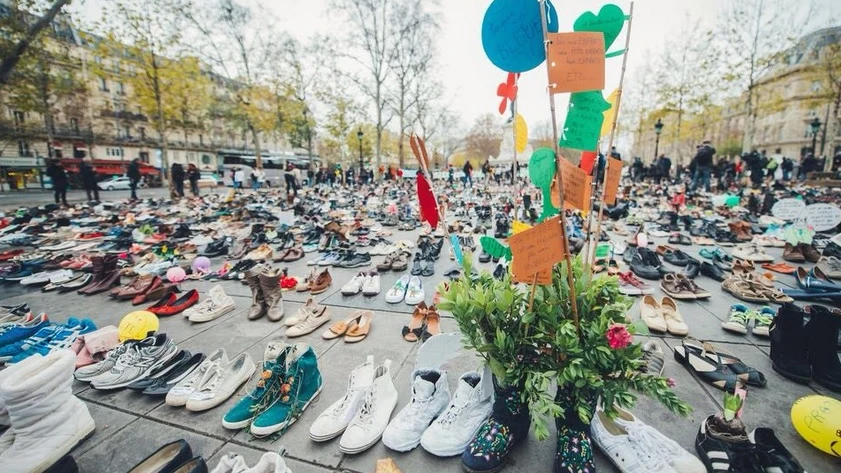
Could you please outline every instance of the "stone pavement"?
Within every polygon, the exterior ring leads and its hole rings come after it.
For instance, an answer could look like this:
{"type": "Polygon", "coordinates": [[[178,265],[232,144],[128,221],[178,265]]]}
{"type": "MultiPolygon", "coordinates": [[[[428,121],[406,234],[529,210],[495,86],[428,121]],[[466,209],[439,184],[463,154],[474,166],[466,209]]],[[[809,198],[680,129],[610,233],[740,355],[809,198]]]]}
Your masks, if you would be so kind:
{"type": "MultiPolygon", "coordinates": [[[[75,393],[88,404],[97,426],[95,434],[73,452],[82,473],[123,473],[163,444],[182,437],[189,441],[195,454],[204,456],[213,469],[221,456],[231,451],[243,454],[252,465],[264,451],[286,448],[288,465],[294,473],[374,472],[376,459],[392,457],[404,473],[461,472],[460,459],[439,459],[419,448],[404,454],[388,451],[381,443],[361,454],[353,456],[340,454],[337,440],[319,444],[309,441],[308,430],[317,415],[345,392],[348,372],[372,354],[378,363],[391,358],[399,397],[398,410],[410,399],[410,378],[418,345],[403,341],[400,329],[408,323],[412,307],[405,304],[386,304],[383,296],[400,274],[383,273],[381,294],[374,298],[342,296],[339,288],[359,270],[331,269],[334,285],[316,299],[329,307],[334,321],[361,307],[376,313],[369,338],[358,344],[322,340],[319,330],[296,341],[310,343],[318,355],[324,386],[321,396],[285,434],[273,440],[254,439],[247,433],[223,429],[220,417],[253,385],[255,377],[227,402],[213,410],[195,414],[131,391],[98,392],[76,382],[75,393]]],[[[717,283],[700,275],[697,282],[715,295],[709,301],[680,302],[681,313],[689,325],[691,336],[713,342],[763,372],[769,380],[766,388],[750,388],[744,417],[748,428],[771,427],[810,473],[841,471],[841,460],[816,450],[799,437],[790,424],[790,405],[799,397],[817,393],[841,398],[818,385],[804,386],[786,380],[771,369],[768,340],[749,335],[742,337],[723,331],[719,325],[736,299],[720,290],[717,283]]],[[[223,346],[231,357],[246,351],[257,363],[268,341],[283,338],[284,326],[264,319],[249,322],[245,315],[251,299],[247,286],[228,281],[220,282],[235,299],[238,310],[207,324],[192,324],[180,315],[161,320],[161,328],[183,348],[208,353],[223,346]]],[[[695,454],[694,441],[701,420],[721,410],[722,392],[698,381],[667,352],[681,340],[671,336],[660,337],[667,351],[665,375],[676,379],[675,391],[695,409],[689,418],[676,417],[651,399],[641,398],[633,412],[695,454]]],[[[2,304],[29,302],[34,311],[44,311],[60,322],[70,316],[92,318],[99,326],[117,323],[133,306],[112,301],[105,296],[28,292],[19,287],[0,286],[2,304]]],[[[553,426],[550,439],[539,443],[534,437],[514,450],[511,464],[503,471],[516,472],[551,471],[555,450],[553,426]]],[[[481,360],[472,353],[465,353],[447,366],[452,390],[461,373],[478,367],[481,360]]],[[[428,302],[452,262],[448,258],[446,244],[433,276],[424,280],[428,302]]],[[[292,316],[306,300],[308,293],[285,292],[285,313],[292,316]]],[[[288,265],[290,274],[301,276],[308,274],[307,258],[288,265]]],[[[601,472],[617,471],[597,449],[596,463],[601,472]]],[[[185,282],[182,289],[208,290],[215,282],[185,282]]],[[[454,319],[443,313],[442,330],[457,331],[454,319]]],[[[396,232],[395,238],[417,238],[415,233],[396,232]]],[[[794,285],[794,277],[779,274],[783,283],[794,285]]],[[[637,304],[628,315],[638,319],[637,304]]],[[[780,257],[780,249],[769,249],[770,254],[780,257]]],[[[493,264],[479,265],[491,271],[493,264]]],[[[697,256],[697,246],[688,251],[697,256]]],[[[658,245],[666,239],[654,239],[658,245]]],[[[655,296],[663,296],[658,287],[655,296]]]]}
{"type": "MultiPolygon", "coordinates": [[[[0,211],[15,210],[21,206],[30,207],[54,203],[54,195],[51,189],[46,190],[8,191],[0,192],[0,211]]],[[[100,198],[104,201],[110,201],[127,200],[130,196],[130,190],[116,190],[112,191],[100,190],[100,198]]],[[[137,189],[138,198],[161,198],[169,195],[168,189],[160,187],[159,188],[137,189]]],[[[87,202],[87,193],[83,190],[68,190],[67,195],[67,200],[69,204],[83,203],[87,202]]],[[[215,192],[223,192],[225,188],[220,187],[216,189],[211,189],[215,192]]],[[[203,195],[212,190],[205,188],[200,190],[203,195]]]]}

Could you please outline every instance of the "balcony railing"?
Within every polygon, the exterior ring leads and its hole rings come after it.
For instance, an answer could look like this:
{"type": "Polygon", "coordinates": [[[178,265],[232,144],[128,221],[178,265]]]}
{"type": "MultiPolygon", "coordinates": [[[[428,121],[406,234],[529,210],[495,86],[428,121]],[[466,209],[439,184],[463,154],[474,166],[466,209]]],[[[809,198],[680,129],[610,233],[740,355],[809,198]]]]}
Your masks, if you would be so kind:
{"type": "Polygon", "coordinates": [[[139,113],[135,113],[127,111],[120,111],[104,109],[100,111],[100,116],[104,118],[112,118],[124,120],[140,121],[144,122],[148,122],[148,118],[144,115],[139,113]]]}
{"type": "Polygon", "coordinates": [[[22,126],[0,123],[0,138],[10,139],[33,138],[45,138],[50,135],[56,139],[74,139],[82,141],[93,141],[93,131],[67,126],[55,126],[49,134],[47,127],[30,126],[24,125],[22,126]]]}

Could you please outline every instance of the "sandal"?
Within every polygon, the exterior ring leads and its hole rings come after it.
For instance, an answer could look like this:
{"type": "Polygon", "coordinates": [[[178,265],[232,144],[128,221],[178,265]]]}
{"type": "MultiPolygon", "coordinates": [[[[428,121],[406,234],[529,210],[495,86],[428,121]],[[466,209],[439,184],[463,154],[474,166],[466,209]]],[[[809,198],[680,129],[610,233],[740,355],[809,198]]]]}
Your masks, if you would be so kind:
{"type": "Polygon", "coordinates": [[[345,335],[349,330],[351,326],[356,324],[362,315],[362,311],[356,311],[349,318],[335,323],[322,333],[322,338],[326,340],[332,340],[345,335]]]}
{"type": "Polygon", "coordinates": [[[428,311],[425,301],[417,305],[415,309],[409,324],[402,329],[402,335],[404,339],[409,342],[415,342],[419,340],[424,332],[424,326],[428,311]]]}
{"type": "Polygon", "coordinates": [[[347,343],[357,343],[365,339],[369,333],[374,314],[370,311],[362,311],[357,312],[358,316],[350,326],[345,334],[344,341],[347,343]]]}
{"type": "Polygon", "coordinates": [[[684,344],[686,348],[698,354],[705,352],[707,358],[716,361],[716,357],[726,368],[729,368],[739,379],[743,384],[758,387],[764,387],[767,383],[765,376],[759,371],[752,367],[746,365],[737,357],[723,350],[717,348],[705,341],[701,347],[692,343],[693,342],[703,343],[698,340],[690,339],[688,344],[684,344]]]}
{"type": "Polygon", "coordinates": [[[792,274],[796,272],[797,268],[789,265],[785,263],[778,263],[774,264],[766,263],[761,266],[764,270],[765,269],[783,274],[792,274]]]}
{"type": "Polygon", "coordinates": [[[757,292],[749,282],[736,277],[731,277],[722,282],[721,286],[723,291],[727,292],[739,299],[748,302],[765,303],[769,302],[769,298],[765,296],[762,292],[757,292]]]}
{"type": "Polygon", "coordinates": [[[734,392],[736,387],[741,387],[742,383],[740,378],[727,366],[722,361],[718,353],[714,352],[708,354],[706,351],[708,344],[704,344],[700,351],[697,346],[687,345],[687,341],[685,338],[680,346],[675,346],[673,350],[675,360],[684,365],[688,370],[694,374],[701,380],[719,389],[729,392],[734,392]]]}
{"type": "Polygon", "coordinates": [[[754,263],[746,260],[736,258],[732,263],[732,272],[735,274],[743,274],[752,273],[755,269],[754,263]]]}
{"type": "Polygon", "coordinates": [[[429,307],[427,312],[426,319],[426,326],[423,333],[423,340],[426,341],[431,337],[437,335],[441,333],[440,322],[440,315],[437,310],[438,309],[434,305],[429,307]]]}

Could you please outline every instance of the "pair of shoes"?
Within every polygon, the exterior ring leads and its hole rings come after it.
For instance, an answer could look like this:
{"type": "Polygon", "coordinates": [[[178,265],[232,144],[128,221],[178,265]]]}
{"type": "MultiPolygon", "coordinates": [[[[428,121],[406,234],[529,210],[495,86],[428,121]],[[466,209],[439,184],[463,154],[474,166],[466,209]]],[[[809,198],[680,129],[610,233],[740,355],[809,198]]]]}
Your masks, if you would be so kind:
{"type": "Polygon", "coordinates": [[[88,285],[77,291],[79,294],[92,295],[107,291],[120,284],[121,270],[118,268],[116,255],[110,255],[103,257],[95,257],[91,258],[93,271],[93,277],[88,285]]]}
{"type": "Polygon", "coordinates": [[[250,288],[252,296],[252,302],[247,316],[249,320],[256,320],[266,315],[270,321],[275,322],[281,320],[284,314],[282,295],[282,290],[280,286],[280,281],[282,274],[280,270],[271,268],[263,265],[260,265],[246,271],[244,280],[250,288]]]}
{"type": "Polygon", "coordinates": [[[284,335],[290,338],[299,337],[311,333],[323,325],[331,320],[327,307],[316,303],[313,298],[309,298],[306,304],[299,309],[296,317],[289,318],[285,323],[288,328],[284,335]]]}
{"type": "Polygon", "coordinates": [[[342,287],[341,292],[343,296],[352,296],[362,292],[364,296],[368,297],[378,295],[380,291],[380,276],[375,270],[369,273],[361,272],[342,287]]]}
{"type": "Polygon", "coordinates": [[[420,302],[416,307],[409,325],[403,327],[402,334],[404,340],[411,342],[416,342],[419,340],[425,341],[430,337],[441,333],[440,322],[440,316],[434,304],[428,308],[424,302],[420,302]]]}
{"type": "Polygon", "coordinates": [[[222,286],[217,284],[207,292],[207,298],[203,301],[183,311],[183,315],[191,321],[196,323],[207,322],[214,320],[232,311],[236,308],[236,304],[230,296],[226,294],[222,286]]]}
{"type": "Polygon", "coordinates": [[[127,341],[111,350],[106,356],[104,360],[96,364],[79,368],[75,374],[77,380],[90,383],[93,388],[100,390],[110,390],[123,388],[154,375],[179,355],[180,351],[173,341],[164,334],[157,334],[138,341],[127,341]]]}
{"type": "Polygon", "coordinates": [[[356,343],[365,339],[370,331],[373,318],[373,312],[360,310],[354,312],[346,319],[335,323],[322,333],[322,338],[326,340],[332,340],[344,336],[345,343],[356,343]]]}
{"type": "Polygon", "coordinates": [[[265,352],[262,372],[255,388],[237,402],[224,416],[222,422],[223,427],[234,430],[249,427],[252,435],[259,437],[267,436],[286,429],[294,423],[312,402],[316,400],[322,389],[322,379],[313,348],[306,344],[289,345],[270,343],[265,352]]]}
{"type": "Polygon", "coordinates": [[[398,250],[387,255],[383,262],[377,265],[377,269],[380,271],[387,271],[391,270],[396,272],[405,271],[408,267],[408,255],[402,250],[398,250]]]}
{"type": "Polygon", "coordinates": [[[138,276],[134,278],[126,285],[111,290],[109,295],[113,298],[120,300],[132,299],[140,295],[142,295],[154,290],[161,286],[163,283],[162,279],[156,275],[152,274],[148,274],[143,276],[138,276]]]}
{"type": "Polygon", "coordinates": [[[745,364],[737,357],[715,347],[709,343],[689,338],[682,341],[680,346],[675,346],[673,350],[675,359],[682,364],[691,372],[703,381],[719,389],[734,393],[734,389],[746,385],[764,387],[767,383],[765,376],[757,370],[745,364]]]}
{"type": "Polygon", "coordinates": [[[198,412],[211,409],[223,403],[235,393],[242,385],[248,381],[257,368],[248,353],[243,353],[232,360],[229,359],[225,350],[220,348],[209,355],[186,377],[181,380],[167,392],[165,401],[167,405],[175,407],[184,406],[188,411],[198,412]]]}
{"type": "Polygon", "coordinates": [[[783,252],[783,259],[792,262],[810,262],[815,263],[819,261],[821,254],[816,250],[814,246],[810,244],[800,243],[796,245],[792,245],[791,243],[786,243],[783,252]]]}
{"type": "Polygon", "coordinates": [[[147,377],[134,382],[125,387],[129,389],[142,392],[144,394],[157,397],[166,396],[173,387],[195,371],[205,359],[205,355],[201,353],[192,353],[186,350],[181,350],[147,377]]]}
{"type": "Polygon", "coordinates": [[[190,446],[183,438],[163,446],[143,460],[131,469],[128,473],[146,473],[150,472],[159,473],[208,473],[207,466],[203,458],[194,455],[190,446]]]}
{"type": "MultiPolygon", "coordinates": [[[[422,369],[412,372],[412,399],[394,418],[388,425],[382,436],[383,444],[390,449],[400,452],[407,452],[420,445],[428,452],[438,457],[449,457],[461,455],[479,429],[492,413],[492,393],[488,388],[490,383],[483,379],[482,374],[474,371],[463,374],[459,380],[457,390],[451,399],[448,385],[447,372],[435,369],[422,369]]],[[[489,371],[484,374],[490,376],[489,371]]]]}
{"type": "Polygon", "coordinates": [[[770,326],[772,368],[780,374],[796,382],[806,384],[812,380],[829,389],[841,393],[841,363],[837,355],[838,340],[841,329],[841,316],[835,311],[819,305],[806,306],[802,309],[793,304],[784,304],[778,311],[770,326]],[[804,326],[804,319],[808,315],[809,321],[804,326]]]}
{"type": "Polygon", "coordinates": [[[748,434],[743,423],[738,418],[729,422],[718,416],[712,415],[702,421],[695,443],[696,450],[707,471],[719,472],[762,473],[769,471],[780,471],[788,473],[806,473],[803,468],[796,459],[775,436],[773,430],[766,428],[758,428],[748,434]]]}
{"type": "Polygon", "coordinates": [[[410,305],[416,305],[424,301],[425,295],[422,281],[418,276],[403,275],[385,295],[385,301],[388,303],[395,303],[404,302],[410,305]]]}
{"type": "Polygon", "coordinates": [[[618,277],[619,287],[619,292],[625,295],[641,295],[653,293],[654,288],[636,278],[632,272],[628,271],[628,272],[619,273],[618,277]]]}
{"type": "Polygon", "coordinates": [[[757,311],[753,310],[742,304],[732,304],[728,321],[721,323],[721,327],[725,330],[743,335],[746,335],[751,321],[754,321],[753,334],[759,336],[766,337],[770,336],[769,330],[772,322],[777,312],[769,307],[766,306],[757,311]]]}
{"type": "Polygon", "coordinates": [[[317,274],[313,271],[309,280],[308,279],[306,290],[310,291],[313,295],[324,293],[332,284],[332,277],[327,268],[326,267],[323,271],[317,274]]]}
{"type": "Polygon", "coordinates": [[[60,349],[45,356],[35,355],[0,372],[0,415],[10,427],[3,435],[3,449],[0,452],[0,464],[4,473],[29,473],[35,471],[44,471],[60,462],[56,469],[69,464],[64,456],[94,433],[95,425],[86,405],[72,394],[72,376],[76,355],[70,349],[60,349]],[[4,444],[6,439],[14,439],[10,444],[4,444]]]}
{"type": "Polygon", "coordinates": [[[243,457],[239,454],[231,453],[221,458],[217,466],[213,469],[211,473],[291,473],[291,470],[287,467],[283,458],[280,454],[273,452],[265,452],[254,467],[249,467],[243,457]]]}
{"type": "Polygon", "coordinates": [[[351,454],[361,453],[377,443],[385,430],[398,399],[397,392],[392,381],[391,360],[386,360],[382,365],[375,367],[373,356],[368,356],[366,362],[351,371],[347,390],[343,397],[335,402],[320,414],[311,427],[309,435],[311,440],[318,442],[328,441],[340,435],[339,449],[342,453],[351,454]]]}
{"type": "Polygon", "coordinates": [[[663,297],[659,303],[653,296],[646,295],[640,303],[640,317],[651,331],[659,333],[664,333],[668,332],[674,335],[681,336],[686,336],[688,333],[688,326],[683,320],[678,309],[676,302],[668,297],[663,297]]]}
{"type": "Polygon", "coordinates": [[[172,291],[162,297],[154,304],[148,307],[146,310],[158,316],[169,316],[178,314],[193,306],[199,302],[199,295],[197,289],[193,289],[178,297],[172,291]]]}
{"type": "Polygon", "coordinates": [[[712,297],[711,293],[701,288],[689,277],[680,273],[669,273],[664,275],[660,285],[661,289],[667,294],[675,299],[684,300],[689,300],[706,299],[712,297]]]}

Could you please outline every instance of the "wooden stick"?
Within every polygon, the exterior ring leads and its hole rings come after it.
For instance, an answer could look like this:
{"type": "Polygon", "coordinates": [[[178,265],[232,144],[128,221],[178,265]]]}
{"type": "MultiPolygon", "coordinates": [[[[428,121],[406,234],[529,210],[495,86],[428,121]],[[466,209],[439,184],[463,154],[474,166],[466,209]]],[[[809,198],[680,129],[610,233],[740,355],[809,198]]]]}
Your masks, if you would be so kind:
{"type": "MultiPolygon", "coordinates": [[[[633,0],[630,5],[628,24],[626,35],[625,47],[620,78],[619,87],[618,87],[612,126],[609,141],[608,154],[613,146],[620,109],[624,78],[625,75],[633,17],[634,4],[633,0]]],[[[607,179],[611,158],[606,156],[606,160],[602,186],[602,191],[600,201],[600,207],[598,217],[596,224],[596,238],[598,242],[601,230],[601,226],[605,204],[605,196],[607,179]]],[[[590,266],[594,265],[595,255],[595,250],[590,261],[590,266]]]]}
{"type": "MultiPolygon", "coordinates": [[[[513,155],[512,172],[512,178],[514,186],[514,199],[513,203],[514,215],[515,220],[517,217],[517,207],[518,209],[517,199],[519,195],[519,184],[516,175],[518,169],[518,165],[517,161],[518,157],[517,146],[516,120],[517,116],[517,97],[516,94],[511,104],[512,114],[513,155]]],[[[518,82],[519,74],[514,74],[514,87],[518,87],[518,82]]]]}
{"type": "Polygon", "coordinates": [[[536,272],[535,274],[532,283],[532,285],[530,293],[530,299],[528,309],[529,312],[531,312],[533,305],[536,290],[538,274],[536,272]]]}
{"type": "MultiPolygon", "coordinates": [[[[569,243],[567,233],[565,212],[564,208],[563,187],[562,167],[560,160],[564,158],[560,155],[559,148],[555,100],[554,95],[550,93],[550,109],[552,121],[553,139],[553,148],[555,156],[556,166],[556,178],[558,181],[558,190],[560,206],[560,212],[559,210],[562,239],[561,245],[567,265],[567,279],[569,287],[570,301],[573,317],[573,321],[577,331],[580,335],[580,325],[578,312],[577,299],[575,292],[574,277],[571,254],[569,250],[569,243]]],[[[545,48],[548,48],[549,41],[547,20],[546,13],[546,0],[539,0],[539,3],[545,48]]],[[[547,71],[549,67],[547,53],[546,63],[547,71]]],[[[544,202],[543,205],[550,205],[552,202],[544,202]]]]}
{"type": "MultiPolygon", "coordinates": [[[[591,261],[591,253],[595,254],[595,246],[597,246],[599,238],[596,236],[595,241],[595,245],[593,244],[592,231],[594,207],[598,197],[598,178],[597,180],[599,146],[602,142],[599,139],[599,145],[597,144],[596,160],[591,171],[591,199],[587,219],[587,227],[586,246],[587,252],[585,256],[585,261],[591,261]]],[[[592,272],[593,264],[585,265],[588,276],[588,278],[592,276],[592,272]]]]}

